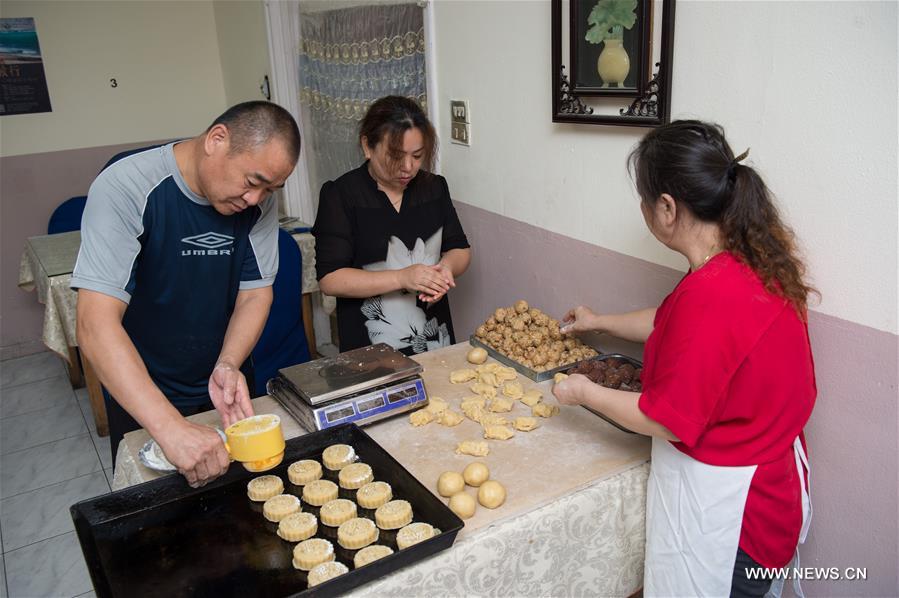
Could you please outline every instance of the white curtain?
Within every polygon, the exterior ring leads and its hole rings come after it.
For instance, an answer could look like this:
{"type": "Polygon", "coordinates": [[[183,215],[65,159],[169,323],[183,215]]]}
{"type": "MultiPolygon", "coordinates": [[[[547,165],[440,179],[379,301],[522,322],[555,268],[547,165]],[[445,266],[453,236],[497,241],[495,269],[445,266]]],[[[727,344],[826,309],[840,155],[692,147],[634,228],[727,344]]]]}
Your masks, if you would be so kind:
{"type": "Polygon", "coordinates": [[[308,149],[308,166],[314,204],[317,210],[318,191],[325,181],[333,180],[362,163],[363,157],[358,142],[358,124],[372,102],[386,95],[401,95],[417,100],[427,112],[425,50],[422,8],[417,4],[372,5],[311,12],[300,3],[300,46],[299,61],[300,105],[308,149]]]}

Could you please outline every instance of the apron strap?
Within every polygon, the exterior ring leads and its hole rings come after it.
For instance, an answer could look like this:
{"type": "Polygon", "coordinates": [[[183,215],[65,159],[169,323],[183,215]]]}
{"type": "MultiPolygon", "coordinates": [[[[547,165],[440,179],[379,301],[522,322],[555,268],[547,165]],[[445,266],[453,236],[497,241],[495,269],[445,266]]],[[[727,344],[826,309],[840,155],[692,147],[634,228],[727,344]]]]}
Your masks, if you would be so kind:
{"type": "Polygon", "coordinates": [[[802,524],[799,537],[799,543],[803,545],[807,536],[812,516],[812,507],[810,497],[810,469],[808,460],[800,439],[797,435],[793,444],[797,470],[800,480],[802,496],[802,524]],[[808,477],[808,483],[805,481],[808,477]]]}
{"type": "MultiPolygon", "coordinates": [[[[810,497],[810,469],[807,457],[798,435],[793,444],[796,466],[800,480],[802,499],[802,524],[799,536],[799,544],[803,544],[806,540],[812,515],[812,507],[810,497]]],[[[764,598],[781,598],[785,580],[782,576],[774,580],[764,598]]],[[[786,568],[791,571],[800,568],[800,558],[798,544],[793,558],[786,568]]],[[[792,582],[794,594],[799,598],[805,598],[798,576],[794,576],[792,582]]]]}

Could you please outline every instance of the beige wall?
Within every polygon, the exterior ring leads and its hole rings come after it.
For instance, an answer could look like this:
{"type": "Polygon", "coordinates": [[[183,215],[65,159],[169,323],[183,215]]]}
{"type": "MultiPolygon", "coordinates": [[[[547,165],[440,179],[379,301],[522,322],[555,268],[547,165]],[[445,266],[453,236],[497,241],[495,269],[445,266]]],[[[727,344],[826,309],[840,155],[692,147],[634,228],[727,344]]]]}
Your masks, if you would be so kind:
{"type": "MultiPolygon", "coordinates": [[[[736,153],[751,147],[750,163],[760,168],[805,247],[814,282],[824,294],[817,311],[895,334],[897,330],[897,6],[896,2],[747,2],[678,0],[675,31],[672,117],[716,120],[725,127],[736,153]]],[[[685,261],[657,243],[645,229],[625,166],[625,156],[645,130],[626,127],[553,124],[550,119],[550,4],[548,0],[435,0],[438,96],[434,104],[440,112],[441,166],[455,198],[481,208],[628,255],[684,270],[685,261]],[[449,143],[449,99],[468,99],[471,105],[473,146],[467,148],[449,143]]]]}
{"type": "MultiPolygon", "coordinates": [[[[724,125],[737,153],[751,146],[751,162],[763,172],[804,245],[811,272],[824,298],[810,315],[810,335],[817,366],[818,403],[807,427],[814,510],[809,539],[801,549],[803,567],[868,567],[868,581],[803,581],[805,592],[817,596],[897,596],[897,336],[897,4],[893,2],[750,2],[677,0],[672,116],[715,120],[724,125]],[[846,357],[862,356],[860,371],[846,369],[846,357]]],[[[551,123],[549,0],[435,0],[435,17],[442,170],[457,204],[474,251],[472,266],[451,294],[457,337],[463,338],[492,308],[523,297],[559,316],[578,302],[613,312],[653,305],[686,269],[685,261],[662,248],[645,229],[625,166],[625,156],[645,131],[621,127],[551,123]],[[472,110],[472,147],[449,144],[449,99],[468,99],[472,110]]],[[[605,336],[598,346],[614,350],[605,336]]]]}
{"type": "Polygon", "coordinates": [[[224,83],[226,103],[229,106],[245,101],[265,99],[260,90],[263,79],[267,74],[271,79],[264,6],[262,0],[214,0],[213,4],[220,61],[224,83]]]}
{"type": "Polygon", "coordinates": [[[0,116],[0,348],[3,358],[42,349],[40,342],[42,309],[33,294],[17,289],[19,256],[27,237],[46,233],[46,224],[54,208],[69,197],[86,194],[89,185],[103,164],[118,151],[201,132],[227,105],[212,1],[5,1],[0,6],[0,17],[35,17],[53,109],[53,113],[0,116]],[[110,88],[109,78],[117,79],[118,87],[110,88]]]}
{"type": "Polygon", "coordinates": [[[226,108],[226,104],[212,1],[120,1],[44,0],[4,1],[0,7],[0,17],[35,17],[53,112],[40,114],[3,116],[0,120],[1,157],[188,136],[197,133],[226,108]],[[109,86],[114,77],[119,86],[109,86]]]}

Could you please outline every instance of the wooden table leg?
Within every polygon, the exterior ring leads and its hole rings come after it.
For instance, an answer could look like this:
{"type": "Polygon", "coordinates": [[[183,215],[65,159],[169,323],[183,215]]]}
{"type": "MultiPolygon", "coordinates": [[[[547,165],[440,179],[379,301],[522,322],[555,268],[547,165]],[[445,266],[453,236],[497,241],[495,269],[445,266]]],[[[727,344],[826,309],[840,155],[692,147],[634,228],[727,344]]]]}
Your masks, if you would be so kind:
{"type": "Polygon", "coordinates": [[[302,308],[303,322],[308,344],[311,359],[317,359],[318,357],[313,320],[313,309],[311,297],[312,293],[306,293],[302,295],[302,308]]]}
{"type": "Polygon", "coordinates": [[[109,435],[108,425],[104,399],[100,382],[92,366],[82,351],[81,355],[82,367],[84,374],[92,411],[94,418],[97,432],[100,437],[105,437],[109,435]]]}
{"type": "Polygon", "coordinates": [[[75,347],[69,347],[69,351],[68,372],[71,384],[73,388],[80,388],[84,387],[85,383],[79,358],[79,350],[75,347]]]}

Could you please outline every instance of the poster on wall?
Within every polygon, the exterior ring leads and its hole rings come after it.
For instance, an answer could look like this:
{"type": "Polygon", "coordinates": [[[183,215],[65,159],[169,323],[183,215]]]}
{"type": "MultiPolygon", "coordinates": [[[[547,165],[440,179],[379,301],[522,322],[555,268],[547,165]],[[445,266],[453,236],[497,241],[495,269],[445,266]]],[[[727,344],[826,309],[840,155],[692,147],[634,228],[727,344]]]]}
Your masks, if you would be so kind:
{"type": "Polygon", "coordinates": [[[51,106],[35,24],[33,18],[0,18],[0,115],[24,114],[50,112],[51,106]]]}

